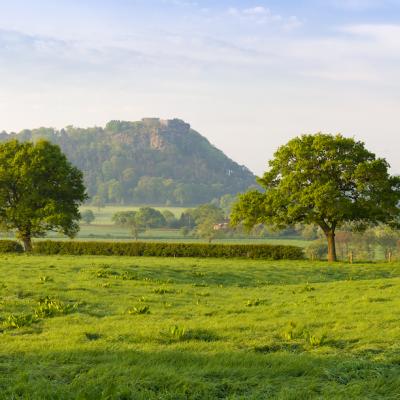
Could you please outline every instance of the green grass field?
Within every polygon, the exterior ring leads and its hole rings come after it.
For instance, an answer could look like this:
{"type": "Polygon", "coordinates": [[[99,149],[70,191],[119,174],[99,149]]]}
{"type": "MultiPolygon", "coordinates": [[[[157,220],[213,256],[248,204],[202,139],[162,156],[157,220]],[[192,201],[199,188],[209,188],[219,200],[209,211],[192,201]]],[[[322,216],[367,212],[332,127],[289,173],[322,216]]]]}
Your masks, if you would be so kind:
{"type": "Polygon", "coordinates": [[[1,345],[0,350],[0,399],[276,399],[398,399],[400,391],[400,264],[336,264],[305,262],[198,259],[75,257],[70,256],[46,257],[22,256],[0,256],[1,279],[0,284],[1,345]]]}
{"type": "MultiPolygon", "coordinates": [[[[84,211],[88,209],[92,210],[95,215],[95,221],[89,225],[82,222],[77,238],[80,240],[119,240],[117,241],[133,240],[128,229],[122,228],[114,225],[112,221],[112,217],[116,212],[132,210],[138,210],[140,206],[107,206],[99,209],[91,206],[83,206],[80,211],[84,211]]],[[[252,237],[251,236],[242,238],[228,238],[214,239],[214,243],[268,244],[285,245],[291,245],[303,247],[307,247],[309,242],[298,237],[290,238],[281,238],[277,237],[265,238],[252,237]]],[[[206,240],[192,237],[185,237],[179,229],[151,229],[141,234],[140,240],[149,241],[187,242],[206,242],[206,240]]],[[[186,208],[178,207],[153,207],[161,211],[166,210],[172,211],[178,219],[186,208]]],[[[65,239],[65,237],[53,233],[49,233],[48,237],[52,239],[65,239]]]]}

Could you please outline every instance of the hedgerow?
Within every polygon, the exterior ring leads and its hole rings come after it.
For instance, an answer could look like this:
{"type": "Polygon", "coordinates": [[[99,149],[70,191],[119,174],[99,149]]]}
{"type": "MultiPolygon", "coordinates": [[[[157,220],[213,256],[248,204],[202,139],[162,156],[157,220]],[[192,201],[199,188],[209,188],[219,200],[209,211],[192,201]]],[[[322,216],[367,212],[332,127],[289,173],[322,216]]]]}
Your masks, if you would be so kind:
{"type": "Polygon", "coordinates": [[[272,245],[222,244],[169,243],[143,242],[104,242],[54,241],[48,240],[35,243],[34,248],[34,253],[45,255],[65,254],[70,255],[91,255],[114,256],[142,256],[165,257],[198,257],[205,258],[209,257],[222,258],[240,258],[263,259],[300,259],[304,258],[303,250],[299,247],[293,246],[272,245]]]}
{"type": "Polygon", "coordinates": [[[0,253],[19,253],[23,252],[23,248],[21,244],[19,242],[11,240],[0,240],[0,253]]]}

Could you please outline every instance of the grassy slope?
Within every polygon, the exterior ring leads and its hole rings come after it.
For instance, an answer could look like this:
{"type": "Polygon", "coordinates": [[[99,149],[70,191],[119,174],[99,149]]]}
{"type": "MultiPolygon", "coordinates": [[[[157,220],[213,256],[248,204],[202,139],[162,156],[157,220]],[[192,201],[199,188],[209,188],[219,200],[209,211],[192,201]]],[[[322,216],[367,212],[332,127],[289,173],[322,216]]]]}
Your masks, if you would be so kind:
{"type": "Polygon", "coordinates": [[[64,399],[188,399],[263,399],[267,398],[290,399],[326,398],[391,399],[398,398],[400,383],[400,329],[398,313],[400,302],[400,264],[330,265],[324,263],[273,261],[138,258],[1,256],[0,315],[5,320],[9,314],[31,313],[40,297],[47,295],[65,302],[79,303],[77,310],[67,315],[41,319],[32,325],[17,329],[5,329],[1,335],[0,362],[0,398],[64,399]],[[151,313],[147,315],[128,315],[127,308],[148,305],[151,313]],[[182,337],[169,331],[175,325],[186,330],[182,337]],[[121,279],[125,271],[132,280],[121,279]]]}

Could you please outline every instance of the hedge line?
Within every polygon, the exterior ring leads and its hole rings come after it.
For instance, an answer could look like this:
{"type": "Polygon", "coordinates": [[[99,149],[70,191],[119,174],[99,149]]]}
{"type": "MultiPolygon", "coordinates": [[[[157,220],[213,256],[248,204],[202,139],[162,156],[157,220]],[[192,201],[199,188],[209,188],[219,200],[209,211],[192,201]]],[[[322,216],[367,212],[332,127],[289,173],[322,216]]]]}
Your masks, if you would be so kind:
{"type": "Polygon", "coordinates": [[[0,253],[20,253],[24,251],[22,246],[19,242],[11,240],[0,240],[0,253]]]}
{"type": "Polygon", "coordinates": [[[38,254],[49,255],[61,254],[78,255],[130,256],[180,257],[205,257],[228,258],[234,257],[260,259],[301,259],[305,257],[301,248],[293,246],[269,245],[249,245],[207,244],[183,243],[162,243],[140,242],[89,242],[67,241],[41,241],[34,244],[34,252],[38,254]]]}

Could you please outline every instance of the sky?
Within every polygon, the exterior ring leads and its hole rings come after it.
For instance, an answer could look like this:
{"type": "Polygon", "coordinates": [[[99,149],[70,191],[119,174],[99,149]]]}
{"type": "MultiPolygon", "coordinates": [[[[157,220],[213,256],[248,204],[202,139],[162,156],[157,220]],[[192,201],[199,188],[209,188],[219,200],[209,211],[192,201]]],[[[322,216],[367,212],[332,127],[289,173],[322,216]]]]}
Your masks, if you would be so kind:
{"type": "Polygon", "coordinates": [[[368,149],[387,159],[394,173],[400,173],[400,51],[400,0],[260,0],[256,1],[162,0],[0,0],[0,131],[19,131],[25,128],[105,125],[107,121],[115,119],[135,121],[145,117],[182,118],[229,156],[259,175],[267,169],[267,163],[278,147],[297,135],[317,132],[338,133],[364,141],[368,149]]]}

